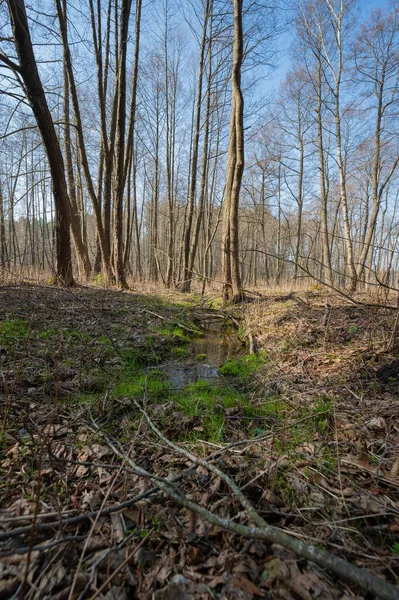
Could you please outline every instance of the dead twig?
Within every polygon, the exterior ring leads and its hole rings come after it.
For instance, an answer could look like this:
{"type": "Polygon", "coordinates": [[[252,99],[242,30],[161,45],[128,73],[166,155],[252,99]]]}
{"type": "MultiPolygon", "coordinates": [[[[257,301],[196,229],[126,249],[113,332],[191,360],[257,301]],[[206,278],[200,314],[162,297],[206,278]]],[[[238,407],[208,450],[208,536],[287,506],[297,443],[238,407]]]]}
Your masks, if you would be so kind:
{"type": "MultiPolygon", "coordinates": [[[[61,539],[55,540],[46,544],[37,545],[32,547],[31,550],[33,552],[44,552],[62,544],[66,544],[71,542],[75,543],[86,539],[86,534],[81,536],[68,536],[61,539]]],[[[26,546],[18,548],[13,548],[9,550],[0,553],[0,558],[15,555],[21,555],[25,554],[29,552],[29,546],[26,546]]]]}
{"type": "MultiPolygon", "coordinates": [[[[140,501],[146,499],[159,491],[158,487],[153,487],[148,490],[124,502],[120,503],[108,508],[96,511],[87,512],[62,521],[61,525],[65,528],[79,524],[85,521],[94,519],[97,517],[107,516],[131,507],[140,501]]],[[[10,531],[0,532],[0,542],[17,537],[29,534],[33,526],[29,525],[22,527],[16,528],[10,531]]],[[[35,532],[40,532],[59,529],[60,525],[59,520],[46,523],[36,523],[35,532]]],[[[170,480],[170,483],[176,483],[180,481],[184,478],[195,474],[196,467],[185,470],[182,474],[170,480]]],[[[151,476],[152,480],[155,477],[151,476]]]]}
{"type": "MultiPolygon", "coordinates": [[[[261,527],[249,527],[235,522],[231,519],[220,517],[207,509],[191,500],[179,489],[172,485],[167,479],[156,477],[156,486],[178,504],[197,514],[202,518],[216,526],[248,539],[258,539],[278,544],[315,563],[322,567],[330,570],[340,577],[345,579],[374,594],[382,600],[399,600],[399,588],[385,581],[368,571],[357,567],[345,560],[327,551],[304,542],[283,531],[279,528],[266,524],[261,527]]],[[[121,452],[109,439],[104,436],[107,443],[114,452],[129,463],[131,467],[142,473],[146,477],[153,478],[152,474],[143,468],[138,466],[132,459],[121,452]]]]}
{"type": "Polygon", "coordinates": [[[94,600],[103,592],[113,579],[129,562],[144,544],[148,539],[152,533],[151,529],[147,534],[135,548],[126,558],[115,570],[100,587],[91,597],[90,600],[94,600]]]}
{"type": "Polygon", "coordinates": [[[263,527],[266,523],[262,517],[257,512],[234,481],[227,475],[212,463],[196,456],[170,441],[162,433],[155,425],[150,418],[145,410],[135,401],[136,405],[145,417],[151,428],[162,441],[177,452],[190,460],[194,464],[202,466],[220,478],[230,488],[251,518],[258,526],[263,527]]]}
{"type": "Polygon", "coordinates": [[[170,323],[174,325],[176,325],[182,329],[187,331],[191,333],[196,333],[198,332],[194,329],[190,328],[178,322],[173,319],[170,319],[164,316],[158,314],[154,312],[147,309],[143,309],[143,312],[150,314],[162,320],[170,323]]]}

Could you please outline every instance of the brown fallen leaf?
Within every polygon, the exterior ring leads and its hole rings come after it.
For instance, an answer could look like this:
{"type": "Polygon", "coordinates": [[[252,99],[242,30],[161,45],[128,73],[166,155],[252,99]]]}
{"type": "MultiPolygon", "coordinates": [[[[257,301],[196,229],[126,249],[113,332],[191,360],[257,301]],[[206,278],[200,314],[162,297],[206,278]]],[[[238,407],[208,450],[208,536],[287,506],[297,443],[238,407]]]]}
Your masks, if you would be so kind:
{"type": "Polygon", "coordinates": [[[21,451],[19,442],[17,442],[10,448],[9,448],[5,454],[6,456],[14,458],[15,457],[19,455],[21,451]]]}
{"type": "Polygon", "coordinates": [[[313,443],[309,442],[304,442],[302,446],[303,451],[311,455],[313,455],[315,452],[315,446],[313,443]]]}
{"type": "Polygon", "coordinates": [[[111,453],[110,449],[106,446],[96,443],[94,443],[90,446],[93,453],[97,459],[100,459],[107,455],[112,454],[111,453]]]}
{"type": "Polygon", "coordinates": [[[235,586],[252,596],[264,596],[264,591],[262,590],[252,582],[248,579],[243,576],[238,577],[233,577],[232,582],[235,586]]]}
{"type": "Polygon", "coordinates": [[[101,485],[105,483],[107,483],[111,480],[113,476],[107,471],[103,468],[102,467],[98,467],[97,472],[98,472],[99,480],[99,484],[101,485]]]}
{"type": "Polygon", "coordinates": [[[88,492],[84,492],[82,495],[82,506],[83,508],[85,504],[89,506],[91,511],[93,511],[97,509],[101,504],[102,498],[102,494],[94,490],[92,490],[88,492]]]}
{"type": "Polygon", "coordinates": [[[278,508],[281,508],[285,506],[285,503],[275,494],[270,490],[266,489],[262,494],[261,498],[265,500],[268,504],[272,505],[278,508]]]}
{"type": "Polygon", "coordinates": [[[365,425],[370,429],[374,431],[385,431],[387,427],[385,419],[382,417],[373,417],[373,418],[366,422],[365,425]]]}
{"type": "Polygon", "coordinates": [[[277,579],[281,578],[283,579],[289,577],[289,571],[288,567],[285,562],[278,558],[274,558],[265,563],[263,568],[262,579],[268,586],[272,584],[277,579]]]}
{"type": "Polygon", "coordinates": [[[176,575],[168,585],[164,588],[155,592],[153,596],[154,600],[189,600],[193,599],[193,595],[189,592],[188,588],[190,583],[190,581],[181,575],[176,575]]]}
{"type": "Polygon", "coordinates": [[[78,465],[75,472],[76,477],[81,478],[85,477],[88,473],[89,472],[89,468],[87,466],[83,465],[78,465]]]}
{"type": "Polygon", "coordinates": [[[319,485],[325,489],[336,495],[340,496],[349,497],[353,495],[353,490],[351,487],[347,487],[341,490],[341,489],[330,486],[327,481],[323,478],[321,478],[319,482],[319,485]]]}
{"type": "Polygon", "coordinates": [[[399,456],[398,456],[395,461],[391,469],[390,474],[391,477],[396,479],[399,475],[399,456]]]}
{"type": "Polygon", "coordinates": [[[117,544],[119,544],[125,537],[124,532],[124,528],[122,522],[121,516],[117,513],[110,514],[113,531],[113,536],[117,544]]]}

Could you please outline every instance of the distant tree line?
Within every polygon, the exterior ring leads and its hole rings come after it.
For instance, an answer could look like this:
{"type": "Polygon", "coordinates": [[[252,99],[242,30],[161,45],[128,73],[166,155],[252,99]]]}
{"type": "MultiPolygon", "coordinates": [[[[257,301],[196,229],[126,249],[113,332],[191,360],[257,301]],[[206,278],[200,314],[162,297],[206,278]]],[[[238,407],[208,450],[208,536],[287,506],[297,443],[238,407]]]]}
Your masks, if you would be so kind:
{"type": "Polygon", "coordinates": [[[23,0],[9,0],[0,4],[0,265],[4,271],[25,267],[54,272],[56,279],[71,286],[75,279],[107,281],[125,288],[129,280],[157,282],[186,291],[215,282],[223,286],[224,296],[239,302],[248,286],[278,285],[305,277],[353,291],[372,283],[397,286],[399,223],[397,217],[399,145],[399,4],[367,14],[361,3],[354,0],[298,0],[288,14],[277,1],[253,3],[249,0],[155,0],[143,5],[142,0],[43,0],[40,7],[26,6],[23,0]],[[293,30],[289,71],[277,92],[268,85],[278,54],[279,39],[293,30]]]}

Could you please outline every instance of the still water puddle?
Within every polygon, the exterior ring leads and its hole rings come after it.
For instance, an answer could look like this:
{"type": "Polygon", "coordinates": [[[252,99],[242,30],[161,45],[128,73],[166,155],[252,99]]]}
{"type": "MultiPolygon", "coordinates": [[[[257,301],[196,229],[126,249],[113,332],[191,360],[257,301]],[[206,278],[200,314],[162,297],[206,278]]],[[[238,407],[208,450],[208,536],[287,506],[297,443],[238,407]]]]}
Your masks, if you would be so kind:
{"type": "Polygon", "coordinates": [[[243,353],[243,346],[233,332],[226,331],[223,327],[220,319],[213,319],[205,322],[201,324],[201,328],[204,333],[201,337],[191,339],[187,348],[188,354],[180,359],[173,360],[166,363],[160,367],[167,375],[172,387],[177,390],[185,388],[191,383],[201,380],[206,381],[212,385],[217,385],[224,381],[219,373],[220,366],[230,359],[243,353]]]}

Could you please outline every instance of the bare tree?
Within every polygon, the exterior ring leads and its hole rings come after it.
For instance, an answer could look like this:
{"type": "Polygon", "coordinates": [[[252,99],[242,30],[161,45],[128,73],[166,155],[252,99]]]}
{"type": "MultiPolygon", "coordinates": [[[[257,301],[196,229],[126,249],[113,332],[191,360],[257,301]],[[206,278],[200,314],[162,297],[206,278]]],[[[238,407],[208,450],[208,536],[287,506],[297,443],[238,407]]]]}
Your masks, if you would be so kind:
{"type": "Polygon", "coordinates": [[[365,234],[357,266],[358,280],[362,279],[371,249],[371,245],[374,238],[383,195],[399,164],[399,156],[396,146],[396,134],[390,133],[393,126],[392,119],[396,119],[396,113],[399,100],[399,86],[397,68],[399,56],[399,28],[398,11],[396,7],[391,13],[385,16],[380,12],[375,12],[368,23],[363,26],[355,48],[355,60],[358,73],[361,80],[365,84],[366,102],[374,100],[375,124],[374,128],[371,173],[371,196],[373,207],[370,219],[365,220],[365,234]]]}
{"type": "Polygon", "coordinates": [[[197,93],[195,113],[194,138],[193,142],[191,166],[191,171],[187,220],[184,235],[184,247],[183,256],[184,262],[183,287],[183,291],[190,291],[192,274],[190,270],[190,252],[192,228],[194,213],[195,200],[196,196],[197,172],[201,118],[201,110],[203,98],[202,92],[205,63],[207,30],[210,13],[210,0],[206,0],[204,9],[201,44],[200,47],[200,55],[198,72],[197,93]]]}
{"type": "Polygon", "coordinates": [[[233,302],[240,302],[245,298],[242,290],[239,259],[239,245],[238,214],[241,184],[244,167],[244,102],[241,87],[241,71],[244,50],[243,39],[242,8],[242,0],[233,0],[234,12],[234,30],[232,80],[232,100],[226,180],[224,199],[223,228],[222,239],[223,273],[224,278],[223,295],[226,300],[232,295],[233,302]]]}
{"type": "Polygon", "coordinates": [[[117,283],[123,288],[127,287],[123,250],[123,206],[124,190],[126,178],[125,169],[125,140],[126,118],[126,60],[127,52],[128,30],[131,6],[131,0],[122,0],[120,16],[120,42],[118,62],[117,91],[117,118],[116,129],[115,160],[116,164],[115,169],[114,215],[114,254],[115,274],[117,283]]]}
{"type": "Polygon", "coordinates": [[[336,157],[339,178],[340,200],[345,236],[346,259],[352,290],[357,288],[357,273],[355,265],[349,210],[347,187],[347,178],[344,151],[344,143],[342,137],[342,86],[344,63],[344,46],[349,27],[350,9],[354,2],[345,0],[308,0],[304,5],[300,2],[300,9],[303,26],[309,37],[313,39],[313,46],[317,52],[320,48],[323,64],[322,73],[329,90],[330,99],[325,100],[326,105],[333,115],[335,126],[335,135],[336,157]]]}
{"type": "Polygon", "coordinates": [[[72,262],[70,232],[70,210],[64,163],[60,146],[39,74],[33,50],[24,0],[7,0],[8,7],[12,26],[15,46],[20,64],[0,54],[0,59],[17,74],[33,112],[45,147],[51,173],[55,208],[56,272],[58,278],[66,285],[73,285],[72,262]]]}

